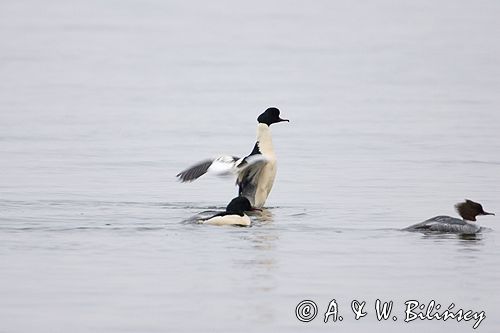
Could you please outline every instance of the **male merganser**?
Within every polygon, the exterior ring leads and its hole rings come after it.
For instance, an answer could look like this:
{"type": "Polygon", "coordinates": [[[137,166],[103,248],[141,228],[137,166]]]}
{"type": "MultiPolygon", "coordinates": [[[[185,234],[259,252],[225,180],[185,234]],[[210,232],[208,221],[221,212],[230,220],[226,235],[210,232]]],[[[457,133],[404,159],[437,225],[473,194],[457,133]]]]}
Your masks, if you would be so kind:
{"type": "Polygon", "coordinates": [[[430,231],[445,232],[467,234],[473,234],[478,232],[482,228],[477,224],[471,222],[476,221],[476,216],[481,215],[496,215],[493,213],[484,212],[482,205],[467,199],[466,201],[455,205],[457,211],[462,218],[460,219],[448,216],[437,216],[420,223],[408,227],[402,230],[409,231],[430,231]]]}
{"type": "Polygon", "coordinates": [[[280,111],[274,107],[269,108],[257,118],[258,123],[257,130],[257,140],[251,153],[247,156],[243,158],[226,155],[219,156],[215,158],[202,161],[176,175],[183,182],[190,182],[200,177],[206,173],[210,173],[221,176],[235,174],[237,177],[236,183],[239,188],[238,194],[247,198],[253,207],[260,208],[264,205],[272,188],[276,174],[276,158],[273,147],[270,128],[272,124],[289,120],[280,118],[280,111]]]}
{"type": "Polygon", "coordinates": [[[252,210],[251,202],[245,197],[240,196],[233,199],[227,206],[225,212],[219,213],[205,220],[199,222],[204,224],[219,225],[228,225],[249,226],[251,222],[250,218],[244,212],[252,210]]]}

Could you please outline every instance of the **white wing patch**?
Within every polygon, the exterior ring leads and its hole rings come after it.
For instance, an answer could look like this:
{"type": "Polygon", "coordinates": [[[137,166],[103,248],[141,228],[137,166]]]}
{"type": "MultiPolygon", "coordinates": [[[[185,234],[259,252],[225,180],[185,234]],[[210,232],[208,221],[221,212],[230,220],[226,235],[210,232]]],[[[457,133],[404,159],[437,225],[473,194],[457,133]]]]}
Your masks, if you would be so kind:
{"type": "Polygon", "coordinates": [[[241,163],[241,159],[237,159],[231,156],[223,155],[225,156],[220,156],[215,159],[212,163],[208,169],[207,173],[219,176],[229,176],[234,174],[236,170],[237,163],[241,163]]]}

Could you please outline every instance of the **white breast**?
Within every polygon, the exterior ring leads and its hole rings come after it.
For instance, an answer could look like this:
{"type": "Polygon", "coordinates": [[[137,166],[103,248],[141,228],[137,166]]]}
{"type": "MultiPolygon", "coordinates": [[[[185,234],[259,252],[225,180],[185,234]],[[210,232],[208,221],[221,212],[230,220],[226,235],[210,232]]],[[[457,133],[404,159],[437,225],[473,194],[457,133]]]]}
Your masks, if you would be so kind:
{"type": "Polygon", "coordinates": [[[241,216],[237,215],[232,215],[218,216],[211,218],[203,222],[203,224],[220,225],[231,225],[248,226],[252,223],[251,222],[250,218],[246,215],[241,216]]]}
{"type": "Polygon", "coordinates": [[[263,206],[268,197],[274,183],[277,169],[276,166],[276,158],[273,146],[270,128],[267,124],[259,124],[257,130],[257,139],[260,152],[268,161],[260,173],[257,184],[254,201],[254,206],[259,208],[263,206]]]}
{"type": "Polygon", "coordinates": [[[263,207],[270,193],[273,186],[276,174],[277,169],[276,168],[276,161],[272,160],[267,163],[263,168],[259,177],[255,194],[254,206],[258,208],[263,207]]]}

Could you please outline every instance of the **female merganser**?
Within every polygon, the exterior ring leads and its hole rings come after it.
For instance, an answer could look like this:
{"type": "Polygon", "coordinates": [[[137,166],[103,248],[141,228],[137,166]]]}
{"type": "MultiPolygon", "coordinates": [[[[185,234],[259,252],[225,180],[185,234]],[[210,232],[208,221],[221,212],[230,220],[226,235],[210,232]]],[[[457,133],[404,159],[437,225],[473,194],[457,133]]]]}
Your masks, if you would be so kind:
{"type": "Polygon", "coordinates": [[[237,177],[236,183],[239,188],[238,194],[247,198],[253,207],[260,208],[264,205],[272,188],[276,174],[276,158],[273,147],[270,128],[272,124],[289,120],[280,118],[280,111],[274,107],[269,108],[257,118],[258,123],[257,130],[257,140],[251,153],[242,159],[234,156],[223,155],[215,158],[202,161],[176,175],[183,182],[191,182],[205,174],[209,173],[221,176],[235,174],[237,177]]]}
{"type": "Polygon", "coordinates": [[[420,223],[408,227],[402,230],[409,231],[428,231],[445,232],[467,234],[473,234],[478,232],[482,228],[477,224],[471,222],[476,221],[476,216],[481,215],[496,215],[493,213],[484,212],[482,205],[467,199],[466,201],[455,205],[455,207],[462,219],[455,218],[448,216],[437,216],[420,223]]]}
{"type": "Polygon", "coordinates": [[[239,196],[235,198],[228,204],[225,212],[219,213],[205,220],[199,222],[204,224],[219,225],[228,225],[249,226],[251,222],[250,218],[244,212],[252,210],[252,206],[247,198],[239,196]]]}

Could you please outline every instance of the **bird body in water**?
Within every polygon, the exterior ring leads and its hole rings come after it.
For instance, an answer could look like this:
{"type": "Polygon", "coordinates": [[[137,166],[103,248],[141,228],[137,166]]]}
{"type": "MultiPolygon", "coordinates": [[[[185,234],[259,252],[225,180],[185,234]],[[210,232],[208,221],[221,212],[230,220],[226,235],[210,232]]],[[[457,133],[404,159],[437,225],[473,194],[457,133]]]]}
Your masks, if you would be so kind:
{"type": "Polygon", "coordinates": [[[480,231],[481,227],[475,222],[478,215],[496,215],[492,213],[485,212],[481,204],[467,199],[466,201],[455,205],[456,210],[463,219],[460,219],[448,216],[437,216],[420,223],[408,227],[402,230],[409,231],[416,231],[425,232],[429,231],[436,232],[457,233],[464,234],[474,234],[480,231]]]}
{"type": "Polygon", "coordinates": [[[227,206],[225,212],[219,213],[205,220],[200,221],[198,222],[203,224],[220,225],[227,225],[248,226],[251,224],[251,220],[244,212],[253,210],[251,204],[247,198],[239,196],[233,199],[227,206]]]}

